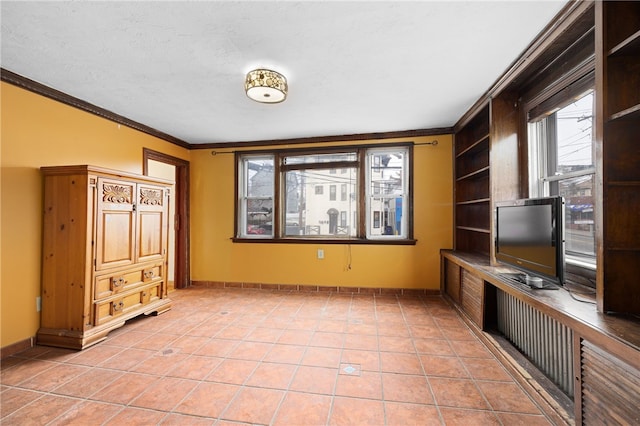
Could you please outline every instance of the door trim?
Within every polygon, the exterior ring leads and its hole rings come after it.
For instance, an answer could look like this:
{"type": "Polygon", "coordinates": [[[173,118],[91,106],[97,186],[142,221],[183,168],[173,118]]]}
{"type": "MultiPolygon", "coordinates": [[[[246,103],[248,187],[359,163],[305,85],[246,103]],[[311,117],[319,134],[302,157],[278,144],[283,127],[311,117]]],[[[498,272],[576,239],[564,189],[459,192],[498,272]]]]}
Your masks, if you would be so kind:
{"type": "Polygon", "coordinates": [[[191,286],[190,273],[190,203],[189,199],[190,189],[190,183],[189,178],[190,174],[188,161],[146,148],[143,148],[143,174],[148,176],[148,161],[152,160],[172,165],[176,167],[175,188],[175,208],[177,219],[174,223],[175,234],[175,271],[174,284],[176,289],[185,288],[191,286]]]}

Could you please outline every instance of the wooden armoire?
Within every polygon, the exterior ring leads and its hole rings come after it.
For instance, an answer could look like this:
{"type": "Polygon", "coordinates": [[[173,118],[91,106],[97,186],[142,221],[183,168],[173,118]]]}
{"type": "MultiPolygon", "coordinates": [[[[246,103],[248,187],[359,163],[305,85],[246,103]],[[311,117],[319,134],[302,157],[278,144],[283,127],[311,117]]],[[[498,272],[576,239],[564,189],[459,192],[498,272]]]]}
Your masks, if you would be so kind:
{"type": "Polygon", "coordinates": [[[83,349],[105,339],[109,332],[124,325],[125,321],[141,314],[159,314],[171,308],[171,302],[167,294],[167,250],[169,226],[169,181],[85,165],[41,168],[44,180],[42,271],[42,300],[41,325],[37,335],[37,344],[77,349],[83,349]]]}

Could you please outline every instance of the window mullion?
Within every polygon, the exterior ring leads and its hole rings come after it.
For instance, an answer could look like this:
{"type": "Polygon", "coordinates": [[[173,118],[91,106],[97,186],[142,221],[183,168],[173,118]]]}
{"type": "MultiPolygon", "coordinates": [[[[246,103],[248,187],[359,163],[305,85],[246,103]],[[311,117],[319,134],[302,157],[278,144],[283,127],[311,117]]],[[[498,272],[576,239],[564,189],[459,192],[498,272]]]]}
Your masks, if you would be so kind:
{"type": "Polygon", "coordinates": [[[358,170],[358,214],[359,218],[358,223],[358,229],[357,238],[365,238],[367,234],[366,230],[367,224],[367,216],[368,212],[367,205],[369,204],[367,187],[369,184],[366,171],[368,167],[366,163],[366,149],[358,149],[358,161],[359,165],[358,170]]]}
{"type": "Polygon", "coordinates": [[[284,180],[281,175],[282,171],[283,156],[282,152],[275,155],[274,162],[274,197],[272,217],[273,233],[273,238],[278,238],[282,237],[281,227],[283,219],[281,213],[283,210],[283,204],[284,202],[281,195],[285,191],[282,191],[282,183],[284,180]]]}

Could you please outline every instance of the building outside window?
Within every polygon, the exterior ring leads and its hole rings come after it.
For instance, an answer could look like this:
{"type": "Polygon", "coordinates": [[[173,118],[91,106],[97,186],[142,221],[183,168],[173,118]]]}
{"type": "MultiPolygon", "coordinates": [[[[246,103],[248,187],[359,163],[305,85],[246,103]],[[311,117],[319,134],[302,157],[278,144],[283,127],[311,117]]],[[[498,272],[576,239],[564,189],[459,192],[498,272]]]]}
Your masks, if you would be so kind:
{"type": "Polygon", "coordinates": [[[329,188],[330,201],[335,201],[336,199],[336,185],[330,185],[329,188]]]}

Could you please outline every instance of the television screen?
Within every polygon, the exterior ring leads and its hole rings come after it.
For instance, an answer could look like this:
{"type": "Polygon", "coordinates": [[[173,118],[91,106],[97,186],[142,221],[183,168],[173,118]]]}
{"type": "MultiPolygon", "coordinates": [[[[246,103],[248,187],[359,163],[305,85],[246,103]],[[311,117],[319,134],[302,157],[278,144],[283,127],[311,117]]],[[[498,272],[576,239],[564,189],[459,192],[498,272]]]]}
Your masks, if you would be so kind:
{"type": "Polygon", "coordinates": [[[563,218],[562,208],[563,202],[561,197],[550,197],[550,198],[519,200],[503,203],[498,203],[496,207],[496,259],[513,266],[527,273],[561,284],[563,280],[564,269],[563,218]]]}

